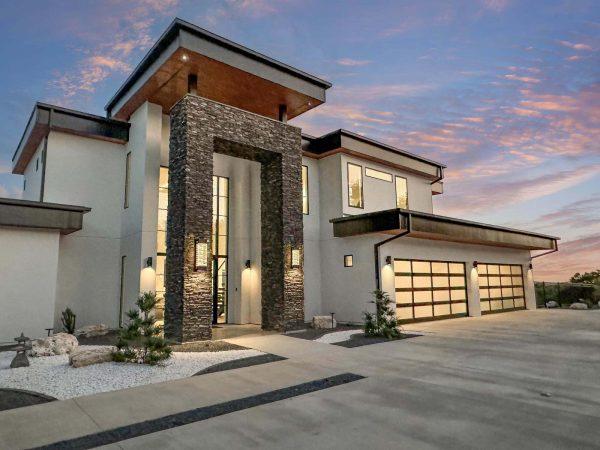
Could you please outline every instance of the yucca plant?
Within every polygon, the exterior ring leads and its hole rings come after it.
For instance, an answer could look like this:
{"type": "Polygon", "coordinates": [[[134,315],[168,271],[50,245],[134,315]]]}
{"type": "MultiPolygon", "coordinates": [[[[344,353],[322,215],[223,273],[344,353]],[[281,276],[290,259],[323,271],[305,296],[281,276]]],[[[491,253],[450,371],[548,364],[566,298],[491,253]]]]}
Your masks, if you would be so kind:
{"type": "Polygon", "coordinates": [[[129,320],[128,324],[120,330],[118,340],[116,345],[117,349],[113,354],[113,360],[117,362],[132,362],[142,364],[155,365],[167,359],[171,356],[172,350],[166,340],[161,335],[161,327],[156,325],[156,319],[153,312],[157,302],[156,294],[152,292],[145,292],[139,296],[136,302],[137,310],[131,310],[126,313],[129,320]]]}
{"type": "Polygon", "coordinates": [[[76,315],[68,306],[61,314],[61,320],[63,327],[66,332],[70,334],[74,334],[76,327],[76,315]]]}

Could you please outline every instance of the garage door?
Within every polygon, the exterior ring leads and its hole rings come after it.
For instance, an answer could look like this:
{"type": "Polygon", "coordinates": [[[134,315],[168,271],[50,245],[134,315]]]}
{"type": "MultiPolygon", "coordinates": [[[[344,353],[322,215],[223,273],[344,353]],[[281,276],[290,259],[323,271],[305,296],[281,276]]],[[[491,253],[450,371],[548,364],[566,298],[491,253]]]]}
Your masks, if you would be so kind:
{"type": "Polygon", "coordinates": [[[502,312],[525,309],[525,303],[522,265],[493,264],[479,263],[477,267],[478,274],[481,309],[482,314],[497,312],[502,312]]]}
{"type": "Polygon", "coordinates": [[[465,269],[465,264],[461,262],[438,261],[395,259],[394,263],[397,319],[401,323],[467,316],[467,299],[465,269]]]}

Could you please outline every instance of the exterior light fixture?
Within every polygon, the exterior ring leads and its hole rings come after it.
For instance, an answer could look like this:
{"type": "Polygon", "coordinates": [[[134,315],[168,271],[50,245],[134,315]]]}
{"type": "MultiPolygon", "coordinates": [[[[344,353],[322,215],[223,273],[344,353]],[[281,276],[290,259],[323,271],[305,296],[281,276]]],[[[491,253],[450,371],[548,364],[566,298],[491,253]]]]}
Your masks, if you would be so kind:
{"type": "Polygon", "coordinates": [[[187,62],[189,58],[187,54],[183,54],[181,58],[183,60],[181,61],[187,62]]]}
{"type": "Polygon", "coordinates": [[[146,260],[146,267],[152,267],[153,262],[153,258],[151,257],[147,257],[146,260]]]}
{"type": "Polygon", "coordinates": [[[301,266],[301,258],[300,249],[293,249],[292,247],[291,252],[291,260],[290,262],[291,268],[300,268],[301,266]]]}
{"type": "Polygon", "coordinates": [[[392,265],[392,257],[390,256],[386,256],[385,263],[386,261],[386,265],[392,265]]]}
{"type": "Polygon", "coordinates": [[[473,267],[476,268],[478,267],[478,261],[473,261],[473,267]]]}
{"type": "Polygon", "coordinates": [[[251,260],[249,259],[247,259],[245,263],[245,268],[250,269],[251,267],[251,260]]]}
{"type": "Polygon", "coordinates": [[[529,269],[533,269],[533,265],[530,261],[529,265],[529,269]]]}
{"type": "Polygon", "coordinates": [[[205,242],[201,242],[197,240],[194,247],[194,264],[195,270],[201,269],[206,269],[208,266],[208,244],[205,242]]]}

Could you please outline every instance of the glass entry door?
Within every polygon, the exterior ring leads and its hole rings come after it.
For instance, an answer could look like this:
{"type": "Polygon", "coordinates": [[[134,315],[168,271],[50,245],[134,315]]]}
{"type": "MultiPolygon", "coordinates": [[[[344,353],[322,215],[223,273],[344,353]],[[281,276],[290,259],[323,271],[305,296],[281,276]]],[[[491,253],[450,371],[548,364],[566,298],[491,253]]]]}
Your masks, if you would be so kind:
{"type": "Polygon", "coordinates": [[[213,202],[212,225],[212,253],[213,257],[212,266],[213,319],[213,324],[227,323],[228,299],[228,252],[229,184],[228,177],[213,176],[213,202]]]}

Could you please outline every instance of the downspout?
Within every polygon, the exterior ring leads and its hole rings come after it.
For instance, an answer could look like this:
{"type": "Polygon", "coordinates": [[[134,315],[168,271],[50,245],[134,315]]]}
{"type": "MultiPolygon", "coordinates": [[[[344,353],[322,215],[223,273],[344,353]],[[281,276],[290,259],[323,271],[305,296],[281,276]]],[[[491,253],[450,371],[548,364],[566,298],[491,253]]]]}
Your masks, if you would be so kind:
{"type": "Polygon", "coordinates": [[[377,290],[381,290],[381,283],[379,265],[380,258],[380,254],[379,250],[381,246],[387,243],[402,237],[410,233],[411,231],[411,215],[409,212],[407,222],[407,230],[392,237],[379,242],[374,245],[375,266],[376,288],[377,290]]]}
{"type": "Polygon", "coordinates": [[[430,185],[432,185],[442,180],[443,178],[443,167],[439,167],[439,175],[432,181],[431,181],[430,185]]]}
{"type": "Polygon", "coordinates": [[[556,240],[554,242],[554,249],[551,250],[537,255],[531,256],[530,255],[530,259],[532,259],[550,254],[558,251],[558,244],[556,240]]]}

